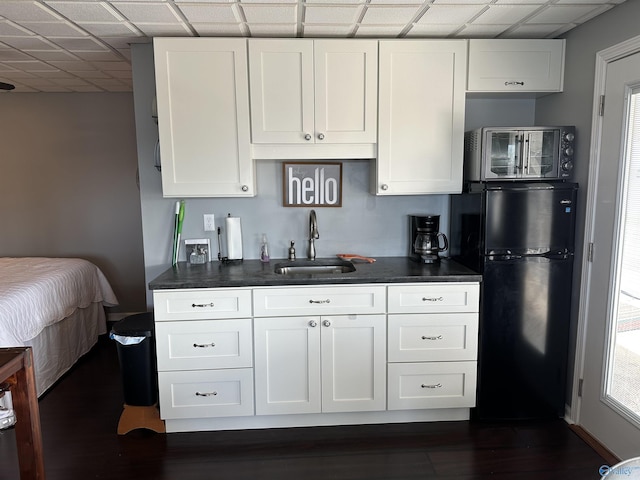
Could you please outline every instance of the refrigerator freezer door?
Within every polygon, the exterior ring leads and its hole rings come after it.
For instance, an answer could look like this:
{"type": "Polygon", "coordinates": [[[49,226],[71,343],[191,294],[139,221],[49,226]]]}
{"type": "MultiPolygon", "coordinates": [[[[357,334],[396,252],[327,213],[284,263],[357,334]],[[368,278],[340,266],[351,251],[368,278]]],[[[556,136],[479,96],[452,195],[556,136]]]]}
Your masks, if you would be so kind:
{"type": "Polygon", "coordinates": [[[537,257],[522,257],[518,259],[485,259],[482,286],[482,309],[480,329],[478,398],[474,416],[480,419],[548,418],[564,416],[565,404],[566,372],[570,313],[573,255],[555,258],[537,257]]]}
{"type": "Polygon", "coordinates": [[[574,246],[575,211],[577,186],[570,183],[531,183],[527,184],[497,184],[487,185],[484,208],[486,217],[484,255],[513,254],[543,254],[549,252],[573,252],[574,246]]]}

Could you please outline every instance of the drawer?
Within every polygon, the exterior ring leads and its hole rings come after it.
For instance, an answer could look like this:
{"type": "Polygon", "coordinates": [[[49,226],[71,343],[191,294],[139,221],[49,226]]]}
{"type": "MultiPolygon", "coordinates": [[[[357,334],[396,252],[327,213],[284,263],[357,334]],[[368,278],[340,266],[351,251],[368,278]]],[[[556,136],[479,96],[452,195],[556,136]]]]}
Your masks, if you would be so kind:
{"type": "Polygon", "coordinates": [[[190,370],[224,368],[239,368],[252,366],[252,319],[234,319],[232,320],[211,320],[172,322],[160,322],[156,324],[157,367],[159,371],[176,370],[190,370]]]}
{"type": "Polygon", "coordinates": [[[154,292],[154,313],[155,321],[188,320],[201,320],[223,318],[239,318],[251,316],[251,289],[190,289],[188,290],[163,290],[154,292]]]}
{"type": "Polygon", "coordinates": [[[475,406],[477,366],[475,362],[432,362],[428,363],[396,363],[388,365],[388,410],[444,408],[463,408],[475,406]]]}
{"type": "Polygon", "coordinates": [[[388,362],[454,361],[476,360],[478,344],[478,313],[456,313],[454,314],[396,314],[388,316],[388,362]]]}
{"type": "Polygon", "coordinates": [[[388,290],[388,313],[440,313],[479,312],[479,283],[425,283],[417,284],[389,285],[388,290]]]}
{"type": "Polygon", "coordinates": [[[344,315],[356,313],[362,314],[385,313],[386,304],[385,299],[385,286],[376,285],[358,286],[343,286],[337,287],[300,287],[278,288],[262,288],[254,289],[254,313],[255,317],[264,316],[285,316],[339,314],[344,315]]]}
{"type": "Polygon", "coordinates": [[[238,416],[249,416],[254,414],[253,391],[253,368],[241,369],[168,372],[159,372],[158,377],[161,419],[175,419],[238,416]]]}

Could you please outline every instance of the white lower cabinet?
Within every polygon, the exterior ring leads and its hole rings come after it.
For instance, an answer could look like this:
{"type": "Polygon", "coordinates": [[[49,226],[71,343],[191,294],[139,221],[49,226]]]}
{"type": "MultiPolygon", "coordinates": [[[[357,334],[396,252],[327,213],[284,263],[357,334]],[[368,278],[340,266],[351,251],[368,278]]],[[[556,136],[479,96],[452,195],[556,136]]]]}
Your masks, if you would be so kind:
{"type": "Polygon", "coordinates": [[[386,358],[386,324],[384,315],[350,315],[346,316],[317,316],[256,318],[254,328],[256,370],[256,415],[332,412],[378,411],[386,408],[386,380],[385,376],[386,358]]]}

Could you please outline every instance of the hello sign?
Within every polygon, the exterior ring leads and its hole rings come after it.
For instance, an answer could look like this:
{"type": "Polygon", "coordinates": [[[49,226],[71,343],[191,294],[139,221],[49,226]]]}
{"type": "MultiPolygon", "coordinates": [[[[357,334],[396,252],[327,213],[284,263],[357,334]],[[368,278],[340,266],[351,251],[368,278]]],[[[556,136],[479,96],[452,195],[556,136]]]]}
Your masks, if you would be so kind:
{"type": "Polygon", "coordinates": [[[340,207],[342,199],[342,163],[338,162],[316,163],[301,163],[283,162],[283,206],[288,207],[340,207]]]}

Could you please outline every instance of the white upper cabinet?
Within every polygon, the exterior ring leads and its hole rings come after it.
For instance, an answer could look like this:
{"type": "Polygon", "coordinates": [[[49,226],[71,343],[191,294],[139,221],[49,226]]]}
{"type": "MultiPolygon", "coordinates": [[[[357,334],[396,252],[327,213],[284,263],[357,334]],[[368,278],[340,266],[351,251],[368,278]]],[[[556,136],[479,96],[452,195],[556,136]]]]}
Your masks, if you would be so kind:
{"type": "Polygon", "coordinates": [[[317,158],[346,158],[364,154],[373,157],[377,131],[377,40],[347,40],[331,39],[321,40],[299,39],[249,39],[249,59],[252,139],[255,158],[269,157],[273,151],[268,145],[282,145],[275,157],[289,152],[317,158]],[[306,150],[286,148],[295,145],[320,147],[306,150]],[[350,153],[349,145],[368,145],[350,153]]]}
{"type": "Polygon", "coordinates": [[[563,88],[565,45],[565,40],[559,39],[514,39],[474,39],[469,41],[468,92],[560,92],[563,88]]]}
{"type": "Polygon", "coordinates": [[[163,195],[167,197],[235,197],[255,195],[254,168],[250,153],[250,135],[246,39],[182,38],[154,38],[154,49],[163,195]]]}
{"type": "Polygon", "coordinates": [[[379,42],[379,112],[378,157],[376,169],[372,171],[372,192],[379,195],[410,195],[436,193],[460,193],[462,187],[464,122],[467,41],[463,40],[391,40],[379,42]]]}

